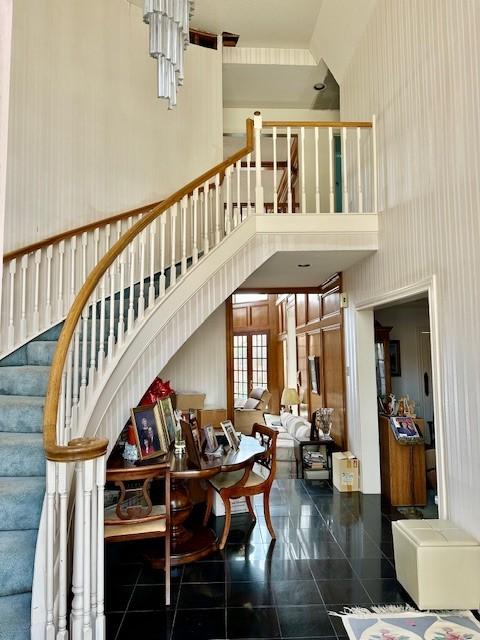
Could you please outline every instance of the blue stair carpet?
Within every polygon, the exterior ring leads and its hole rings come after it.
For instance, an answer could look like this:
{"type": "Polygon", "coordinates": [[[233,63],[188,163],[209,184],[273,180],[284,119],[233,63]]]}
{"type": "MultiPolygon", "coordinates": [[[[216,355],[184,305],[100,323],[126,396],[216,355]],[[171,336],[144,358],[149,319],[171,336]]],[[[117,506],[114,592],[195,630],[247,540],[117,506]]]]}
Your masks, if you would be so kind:
{"type": "MultiPolygon", "coordinates": [[[[30,640],[31,594],[36,542],[45,490],[45,463],[42,434],[44,404],[51,363],[63,323],[59,323],[0,361],[0,640],[30,640]]],[[[99,302],[93,311],[96,315],[96,341],[99,345],[99,320],[102,306],[99,302]]],[[[126,322],[130,292],[128,288],[124,292],[124,317],[126,322]]],[[[136,316],[140,285],[136,283],[134,289],[134,303],[136,316]]],[[[118,320],[120,293],[114,299],[115,318],[118,320]]],[[[89,354],[92,322],[89,318],[87,338],[89,354]]],[[[155,275],[154,281],[156,298],[159,293],[159,274],[155,275]]],[[[148,300],[149,277],[145,279],[144,300],[148,300]]],[[[166,287],[170,281],[170,270],[166,269],[166,287]]],[[[110,298],[105,301],[107,317],[110,306],[110,298]]],[[[108,339],[109,327],[106,322],[104,339],[108,339]]],[[[180,264],[176,264],[176,272],[180,276],[180,264]]],[[[117,333],[117,322],[115,322],[115,336],[117,333]]]]}

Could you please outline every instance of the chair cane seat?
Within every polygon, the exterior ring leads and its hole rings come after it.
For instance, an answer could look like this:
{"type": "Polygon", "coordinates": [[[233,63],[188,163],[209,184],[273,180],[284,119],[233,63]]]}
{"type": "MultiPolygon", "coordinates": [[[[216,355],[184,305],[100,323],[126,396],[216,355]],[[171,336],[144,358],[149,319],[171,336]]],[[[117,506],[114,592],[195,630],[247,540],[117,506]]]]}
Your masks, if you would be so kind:
{"type": "MultiPolygon", "coordinates": [[[[244,474],[244,470],[221,473],[210,479],[211,485],[218,491],[227,488],[231,488],[240,481],[244,474]]],[[[265,478],[264,478],[253,471],[250,471],[246,484],[239,488],[256,486],[265,482],[265,478]]]]}

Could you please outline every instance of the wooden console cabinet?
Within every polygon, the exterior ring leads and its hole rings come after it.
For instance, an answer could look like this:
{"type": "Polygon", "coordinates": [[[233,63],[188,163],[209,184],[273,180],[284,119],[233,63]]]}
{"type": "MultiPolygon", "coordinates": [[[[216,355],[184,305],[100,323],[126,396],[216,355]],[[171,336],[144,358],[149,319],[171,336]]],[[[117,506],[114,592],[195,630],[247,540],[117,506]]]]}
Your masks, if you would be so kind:
{"type": "MultiPolygon", "coordinates": [[[[424,443],[412,445],[402,445],[396,440],[389,423],[389,417],[379,415],[380,452],[382,495],[387,499],[392,506],[424,506],[427,502],[425,447],[424,443]]],[[[414,419],[415,423],[423,436],[425,424],[423,419],[414,419]]]]}

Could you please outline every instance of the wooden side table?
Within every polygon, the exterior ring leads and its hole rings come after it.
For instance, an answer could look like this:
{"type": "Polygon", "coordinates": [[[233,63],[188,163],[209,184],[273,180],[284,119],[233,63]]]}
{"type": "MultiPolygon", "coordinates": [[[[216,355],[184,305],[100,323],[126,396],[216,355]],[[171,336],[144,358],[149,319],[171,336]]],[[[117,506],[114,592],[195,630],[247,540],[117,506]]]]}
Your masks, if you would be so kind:
{"type": "Polygon", "coordinates": [[[306,439],[300,439],[294,438],[295,442],[295,449],[297,473],[297,478],[304,478],[305,465],[303,457],[304,455],[304,448],[307,446],[326,446],[328,478],[331,482],[332,476],[332,452],[337,449],[336,441],[332,438],[306,439]]]}

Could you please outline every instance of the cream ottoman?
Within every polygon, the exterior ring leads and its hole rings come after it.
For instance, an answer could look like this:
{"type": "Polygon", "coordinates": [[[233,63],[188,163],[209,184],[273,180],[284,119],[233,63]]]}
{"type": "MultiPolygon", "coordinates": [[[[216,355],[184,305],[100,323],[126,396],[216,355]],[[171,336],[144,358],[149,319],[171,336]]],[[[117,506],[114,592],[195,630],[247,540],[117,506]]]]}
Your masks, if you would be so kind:
{"type": "Polygon", "coordinates": [[[406,590],[420,609],[478,609],[480,605],[480,545],[477,540],[448,520],[401,520],[392,523],[395,562],[398,581],[406,590]]]}

